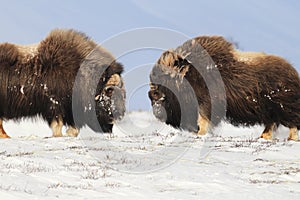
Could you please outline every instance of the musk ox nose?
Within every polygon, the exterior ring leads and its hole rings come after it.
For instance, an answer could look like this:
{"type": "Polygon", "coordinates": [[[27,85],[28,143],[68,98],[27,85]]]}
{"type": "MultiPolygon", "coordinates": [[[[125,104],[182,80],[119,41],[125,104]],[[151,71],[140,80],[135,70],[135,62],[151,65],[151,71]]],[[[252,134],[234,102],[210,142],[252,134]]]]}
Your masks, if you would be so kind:
{"type": "Polygon", "coordinates": [[[125,109],[120,109],[118,110],[113,110],[113,118],[119,120],[123,118],[125,111],[125,109]]]}

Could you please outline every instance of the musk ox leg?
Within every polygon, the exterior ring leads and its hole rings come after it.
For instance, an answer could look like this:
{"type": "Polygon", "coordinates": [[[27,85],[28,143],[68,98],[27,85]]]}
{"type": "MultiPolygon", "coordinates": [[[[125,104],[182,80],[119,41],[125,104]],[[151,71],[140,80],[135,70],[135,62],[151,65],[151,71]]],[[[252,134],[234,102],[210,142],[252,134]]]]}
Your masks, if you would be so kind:
{"type": "Polygon", "coordinates": [[[0,119],[0,138],[10,138],[7,134],[3,128],[3,121],[4,120],[0,119]]]}
{"type": "Polygon", "coordinates": [[[69,126],[69,127],[66,132],[67,136],[72,137],[77,137],[79,133],[79,129],[73,126],[69,126]]]}
{"type": "Polygon", "coordinates": [[[205,135],[208,131],[209,127],[209,123],[210,124],[208,119],[207,118],[202,116],[199,113],[198,119],[198,123],[197,121],[199,129],[197,133],[197,135],[205,135]]]}
{"type": "Polygon", "coordinates": [[[297,141],[299,140],[298,131],[299,130],[295,127],[291,127],[293,128],[290,128],[288,140],[292,140],[297,141]]]}
{"type": "Polygon", "coordinates": [[[60,137],[64,136],[62,134],[63,121],[61,116],[60,116],[57,118],[53,119],[53,120],[50,126],[52,130],[53,134],[53,137],[60,137]]]}
{"type": "Polygon", "coordinates": [[[262,134],[261,133],[261,138],[263,138],[267,140],[271,140],[272,139],[273,131],[273,130],[275,126],[275,124],[270,124],[266,125],[266,126],[262,134]]]}

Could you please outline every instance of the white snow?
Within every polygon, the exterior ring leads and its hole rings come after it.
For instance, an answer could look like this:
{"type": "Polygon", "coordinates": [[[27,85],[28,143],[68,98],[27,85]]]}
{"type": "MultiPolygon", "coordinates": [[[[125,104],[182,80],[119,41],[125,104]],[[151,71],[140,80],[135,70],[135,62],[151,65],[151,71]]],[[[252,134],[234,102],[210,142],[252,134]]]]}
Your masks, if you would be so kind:
{"type": "Polygon", "coordinates": [[[20,89],[20,91],[24,96],[24,85],[22,85],[20,89]]]}
{"type": "Polygon", "coordinates": [[[199,138],[195,137],[192,133],[177,130],[158,121],[149,112],[131,112],[113,128],[113,134],[95,134],[88,128],[82,129],[79,138],[45,138],[52,135],[50,129],[40,119],[36,122],[28,120],[19,124],[9,122],[4,124],[6,130],[12,138],[0,140],[0,199],[24,199],[119,199],[253,199],[300,199],[300,142],[285,141],[288,135],[287,128],[279,128],[275,135],[278,139],[271,141],[266,141],[258,138],[263,127],[257,126],[250,128],[237,128],[224,123],[215,129],[214,134],[199,138]]]}
{"type": "Polygon", "coordinates": [[[59,104],[59,103],[58,100],[57,102],[55,98],[51,97],[48,99],[54,104],[59,104]]]}

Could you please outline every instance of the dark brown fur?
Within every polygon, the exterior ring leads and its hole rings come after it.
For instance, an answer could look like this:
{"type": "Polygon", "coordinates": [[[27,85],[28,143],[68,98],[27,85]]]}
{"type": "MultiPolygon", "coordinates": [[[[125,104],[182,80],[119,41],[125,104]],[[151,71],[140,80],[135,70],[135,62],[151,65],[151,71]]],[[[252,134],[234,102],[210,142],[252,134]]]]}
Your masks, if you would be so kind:
{"type": "MultiPolygon", "coordinates": [[[[111,132],[111,117],[104,108],[101,108],[95,100],[96,95],[104,92],[105,85],[109,78],[114,74],[121,74],[123,70],[122,65],[116,62],[114,58],[105,50],[90,39],[85,34],[72,30],[64,30],[58,29],[53,31],[42,41],[37,46],[33,53],[25,46],[20,46],[8,43],[0,44],[0,119],[12,119],[17,120],[23,117],[27,117],[42,116],[49,124],[60,116],[62,116],[63,124],[80,128],[86,124],[98,131],[111,132]],[[95,112],[95,109],[102,130],[98,129],[94,122],[90,123],[88,116],[95,112]],[[84,108],[92,106],[92,109],[87,110],[84,108]],[[76,88],[74,84],[76,77],[77,79],[76,88]],[[72,113],[75,107],[77,113],[72,113]]],[[[123,109],[124,105],[119,106],[123,109]]]]}
{"type": "MultiPolygon", "coordinates": [[[[152,105],[157,104],[161,105],[159,109],[166,108],[166,114],[165,119],[167,123],[177,127],[182,127],[194,131],[198,129],[197,124],[198,112],[203,117],[207,118],[212,124],[216,125],[224,118],[234,125],[251,126],[257,124],[263,124],[268,127],[273,124],[277,125],[281,124],[290,128],[300,128],[300,80],[297,71],[285,60],[274,55],[260,54],[248,59],[247,58],[239,59],[239,55],[230,42],[226,41],[223,37],[215,36],[201,36],[187,42],[181,46],[174,50],[167,51],[162,55],[153,69],[150,76],[150,80],[152,83],[152,88],[149,93],[152,105]],[[175,90],[178,96],[177,96],[167,88],[174,88],[179,77],[171,74],[179,74],[188,67],[188,71],[184,74],[184,78],[190,84],[197,99],[197,104],[190,102],[194,101],[192,95],[187,95],[184,84],[180,84],[175,90]],[[178,97],[185,104],[180,107],[183,107],[186,112],[190,113],[188,121],[191,126],[182,123],[183,118],[181,114],[183,108],[178,107],[178,97]],[[156,99],[159,99],[162,95],[166,96],[164,102],[158,103],[156,99]],[[211,111],[213,101],[215,109],[213,114],[211,111]],[[224,88],[225,95],[222,94],[222,84],[224,88]],[[224,115],[218,115],[218,113],[222,113],[222,109],[224,109],[224,115]],[[192,108],[184,108],[189,106],[193,104],[192,108]],[[159,97],[154,96],[155,92],[159,97]],[[210,90],[207,89],[210,84],[210,90]],[[221,77],[217,77],[218,73],[221,77]]],[[[163,118],[154,112],[158,118],[163,118]]]]}

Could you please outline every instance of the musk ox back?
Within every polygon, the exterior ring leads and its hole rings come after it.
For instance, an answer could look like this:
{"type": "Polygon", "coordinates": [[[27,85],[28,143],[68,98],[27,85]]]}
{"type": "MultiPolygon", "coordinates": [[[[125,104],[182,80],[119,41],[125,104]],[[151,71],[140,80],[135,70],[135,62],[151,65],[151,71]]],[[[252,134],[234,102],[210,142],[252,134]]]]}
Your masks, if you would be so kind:
{"type": "Polygon", "coordinates": [[[260,137],[267,139],[272,139],[272,130],[281,124],[290,128],[289,140],[298,140],[298,131],[300,128],[300,80],[297,71],[285,60],[279,57],[263,53],[247,52],[241,52],[235,49],[233,44],[218,36],[201,36],[188,41],[178,48],[164,52],[153,68],[150,77],[150,83],[151,87],[149,95],[153,108],[154,115],[158,118],[175,127],[179,127],[197,132],[200,135],[205,135],[209,127],[216,125],[223,119],[225,119],[234,125],[251,126],[257,124],[261,124],[265,125],[265,129],[260,137]],[[224,115],[220,114],[223,109],[224,115]],[[187,90],[192,87],[192,91],[187,90]],[[217,108],[212,111],[212,107],[217,108]]]}
{"type": "Polygon", "coordinates": [[[17,120],[24,117],[29,117],[40,116],[46,120],[50,126],[53,132],[53,136],[62,136],[62,125],[68,125],[67,135],[73,136],[77,136],[80,128],[85,125],[90,126],[93,130],[103,132],[111,132],[113,124],[115,120],[123,116],[125,109],[124,99],[125,93],[121,75],[123,68],[121,64],[115,61],[115,58],[111,54],[91,40],[85,34],[72,30],[55,29],[44,40],[37,44],[33,45],[24,46],[6,43],[0,44],[0,77],[1,81],[0,90],[0,137],[8,137],[2,126],[3,120],[8,119],[17,120]]]}

